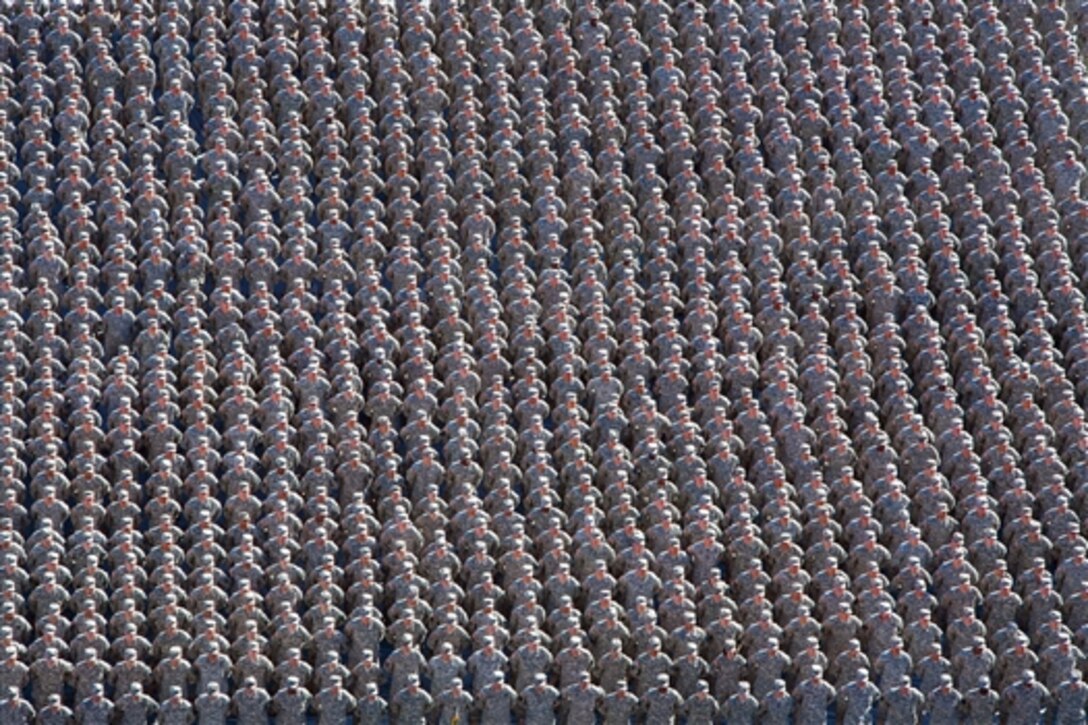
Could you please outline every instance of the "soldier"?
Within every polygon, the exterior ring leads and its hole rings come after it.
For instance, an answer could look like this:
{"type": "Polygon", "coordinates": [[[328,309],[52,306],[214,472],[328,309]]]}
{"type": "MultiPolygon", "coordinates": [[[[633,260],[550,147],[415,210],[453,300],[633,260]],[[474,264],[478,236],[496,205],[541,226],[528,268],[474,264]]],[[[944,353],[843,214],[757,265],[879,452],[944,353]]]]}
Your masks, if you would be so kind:
{"type": "Polygon", "coordinates": [[[510,686],[505,683],[505,674],[501,671],[494,671],[491,676],[489,684],[480,690],[477,698],[477,707],[480,714],[480,722],[488,725],[509,722],[515,705],[517,701],[517,694],[510,686]]]}
{"type": "Polygon", "coordinates": [[[720,706],[710,693],[709,683],[701,680],[697,685],[694,692],[684,703],[682,713],[687,722],[707,724],[717,722],[720,711],[720,706]]]}
{"type": "Polygon", "coordinates": [[[248,725],[258,725],[258,723],[267,723],[269,708],[271,697],[264,689],[259,687],[255,678],[249,677],[243,683],[243,687],[237,690],[231,699],[231,710],[239,722],[248,725]]]}
{"type": "Polygon", "coordinates": [[[572,722],[585,720],[592,721],[595,717],[599,702],[605,693],[602,688],[592,683],[589,671],[582,673],[578,682],[563,689],[560,702],[559,711],[564,719],[572,722]]]}
{"type": "Polygon", "coordinates": [[[35,721],[35,710],[28,701],[21,698],[18,689],[10,687],[4,699],[0,699],[0,710],[5,720],[22,725],[28,725],[35,721]]]}
{"type": "Polygon", "coordinates": [[[104,685],[110,670],[109,665],[98,659],[98,650],[89,648],[84,650],[82,658],[73,668],[73,676],[75,680],[77,701],[82,701],[91,695],[93,685],[98,684],[104,685]]]}
{"type": "Polygon", "coordinates": [[[157,682],[160,700],[167,698],[174,687],[180,688],[183,696],[193,679],[192,666],[187,660],[183,659],[181,647],[175,646],[169,648],[167,657],[158,664],[154,671],[154,678],[157,682]]]}
{"type": "Polygon", "coordinates": [[[300,725],[306,721],[312,696],[306,688],[302,687],[298,677],[288,677],[283,688],[272,697],[269,709],[276,722],[285,725],[300,725]]]}
{"type": "Polygon", "coordinates": [[[437,714],[438,722],[446,724],[450,723],[467,722],[473,708],[473,698],[463,687],[460,678],[453,678],[446,690],[442,691],[434,700],[434,708],[437,714]]]}
{"type": "MultiPolygon", "coordinates": [[[[61,725],[72,722],[74,717],[72,710],[66,707],[63,703],[60,695],[50,695],[45,706],[38,711],[37,716],[34,722],[44,725],[61,725]]],[[[184,722],[188,723],[188,719],[184,722]]]]}
{"type": "Polygon", "coordinates": [[[939,686],[930,692],[926,699],[925,711],[932,721],[946,721],[955,720],[960,717],[963,696],[953,687],[951,675],[941,675],[939,686]]]}
{"type": "Polygon", "coordinates": [[[221,690],[227,689],[229,675],[232,668],[232,663],[228,657],[220,653],[218,643],[212,643],[209,647],[208,651],[198,657],[193,665],[197,675],[197,689],[202,692],[207,689],[208,684],[214,683],[218,684],[221,690]]]}
{"type": "Polygon", "coordinates": [[[793,699],[787,691],[785,680],[778,679],[772,683],[770,692],[760,705],[758,722],[779,723],[787,723],[794,709],[793,699]]]}
{"type": "Polygon", "coordinates": [[[767,646],[753,655],[749,664],[753,680],[753,695],[760,699],[771,693],[772,684],[784,674],[790,662],[789,657],[778,648],[778,641],[775,637],[767,640],[767,646]]]}
{"type": "Polygon", "coordinates": [[[318,713],[318,721],[324,725],[329,725],[346,721],[355,711],[357,704],[356,699],[343,688],[341,677],[333,676],[328,687],[322,690],[313,699],[313,709],[318,713]]]}
{"type": "Polygon", "coordinates": [[[640,704],[643,717],[647,723],[656,723],[673,722],[683,704],[683,699],[677,691],[670,687],[668,674],[661,673],[655,677],[655,687],[651,688],[642,696],[640,704]]]}
{"type": "Polygon", "coordinates": [[[695,691],[695,687],[698,681],[709,672],[709,666],[698,653],[698,644],[694,642],[686,642],[686,655],[676,659],[673,665],[673,672],[676,682],[676,688],[683,698],[689,696],[695,691]]]}
{"type": "Polygon", "coordinates": [[[838,717],[845,723],[859,723],[868,721],[874,708],[880,697],[879,689],[869,680],[867,668],[859,668],[850,682],[839,688],[837,698],[837,707],[838,717]]]}
{"type": "Polygon", "coordinates": [[[493,637],[483,637],[483,647],[475,652],[469,658],[466,664],[466,669],[473,675],[475,696],[479,694],[482,689],[491,685],[493,673],[506,670],[507,658],[495,645],[493,637]]]}
{"type": "Polygon", "coordinates": [[[60,695],[65,685],[69,682],[73,672],[73,668],[71,664],[59,658],[59,654],[56,648],[48,648],[44,653],[44,659],[36,660],[30,667],[30,678],[34,701],[39,709],[45,706],[50,695],[56,694],[60,695]]]}
{"type": "MultiPolygon", "coordinates": [[[[515,651],[510,660],[515,677],[515,687],[521,685],[520,693],[531,684],[536,682],[536,674],[546,674],[552,663],[553,657],[547,649],[541,645],[539,637],[534,637],[515,651]]],[[[623,674],[624,677],[627,671],[625,667],[623,674]]],[[[603,677],[598,675],[599,679],[603,681],[603,677]]],[[[625,659],[630,663],[629,657],[625,659]]],[[[597,668],[601,667],[600,661],[597,668]]]]}
{"type": "Polygon", "coordinates": [[[105,698],[103,684],[94,684],[91,688],[91,694],[80,702],[75,711],[75,721],[81,725],[110,725],[113,720],[115,710],[114,705],[111,701],[105,698]]]}
{"type": "MultiPolygon", "coordinates": [[[[418,682],[419,676],[423,671],[427,663],[419,652],[413,645],[413,639],[411,635],[403,635],[400,641],[400,646],[388,657],[383,665],[383,669],[391,675],[391,689],[394,693],[398,693],[405,687],[410,676],[414,676],[418,682]]],[[[395,707],[396,703],[390,703],[395,707]]]]}
{"type": "Polygon", "coordinates": [[[823,669],[819,666],[812,666],[809,671],[810,676],[797,686],[795,699],[797,708],[796,722],[810,722],[814,723],[826,721],[828,709],[835,700],[836,693],[834,688],[823,679],[823,669]]]}
{"type": "Polygon", "coordinates": [[[881,698],[882,718],[887,722],[901,723],[905,725],[914,725],[919,722],[925,699],[923,695],[911,685],[909,676],[904,675],[900,677],[896,686],[892,687],[883,693],[881,698]]]}
{"type": "Polygon", "coordinates": [[[123,725],[134,725],[147,723],[149,719],[158,712],[158,704],[143,692],[142,684],[132,682],[128,692],[119,698],[116,704],[116,710],[123,725]]]}
{"type": "Polygon", "coordinates": [[[975,724],[980,723],[992,723],[998,711],[1000,697],[997,692],[990,688],[990,681],[989,677],[982,677],[977,688],[970,690],[965,694],[963,704],[963,716],[964,722],[975,724]]]}
{"type": "Polygon", "coordinates": [[[1026,670],[1022,674],[1019,680],[1009,685],[1001,694],[1002,709],[1008,722],[1013,723],[1021,723],[1036,722],[1043,716],[1043,712],[1049,704],[1050,694],[1043,685],[1036,680],[1034,671],[1026,670]]]}
{"type": "Polygon", "coordinates": [[[5,659],[0,665],[0,686],[4,687],[5,692],[13,688],[20,691],[29,683],[29,668],[18,659],[18,647],[10,646],[5,648],[5,659]]]}
{"type": "Polygon", "coordinates": [[[381,722],[385,718],[388,711],[388,705],[384,699],[380,697],[376,683],[368,683],[365,687],[363,696],[358,699],[358,717],[360,722],[381,722]]]}
{"type": "Polygon", "coordinates": [[[892,640],[888,649],[879,654],[875,662],[875,668],[879,675],[879,680],[882,691],[886,691],[890,688],[897,687],[901,677],[905,674],[909,675],[913,669],[913,664],[910,657],[903,649],[902,640],[897,637],[892,640]]]}
{"type": "Polygon", "coordinates": [[[1052,701],[1050,711],[1057,723],[1080,723],[1085,721],[1086,715],[1086,704],[1088,704],[1088,686],[1083,681],[1081,673],[1078,669],[1072,673],[1068,680],[1058,685],[1052,693],[1052,701]]]}
{"type": "MultiPolygon", "coordinates": [[[[193,707],[197,714],[198,725],[221,723],[225,722],[230,714],[231,700],[225,693],[221,692],[218,683],[213,682],[208,684],[206,691],[197,697],[193,707]]],[[[178,715],[180,716],[182,708],[178,708],[178,715]]]]}
{"type": "Polygon", "coordinates": [[[1059,685],[1069,680],[1083,667],[1084,655],[1071,641],[1070,635],[1064,632],[1058,635],[1058,642],[1044,649],[1041,655],[1040,662],[1043,670],[1046,674],[1046,685],[1050,691],[1055,692],[1059,685]]]}
{"type": "MultiPolygon", "coordinates": [[[[420,722],[425,718],[433,703],[431,696],[420,687],[419,678],[417,674],[411,674],[406,677],[405,686],[394,695],[391,705],[392,714],[395,722],[402,723],[420,722]]],[[[369,708],[374,708],[373,702],[368,703],[364,697],[360,702],[360,711],[365,705],[369,708]]]]}
{"type": "Polygon", "coordinates": [[[138,659],[136,650],[125,650],[123,661],[109,672],[109,679],[115,691],[128,691],[133,683],[137,683],[146,689],[152,678],[152,670],[148,665],[138,659]]]}

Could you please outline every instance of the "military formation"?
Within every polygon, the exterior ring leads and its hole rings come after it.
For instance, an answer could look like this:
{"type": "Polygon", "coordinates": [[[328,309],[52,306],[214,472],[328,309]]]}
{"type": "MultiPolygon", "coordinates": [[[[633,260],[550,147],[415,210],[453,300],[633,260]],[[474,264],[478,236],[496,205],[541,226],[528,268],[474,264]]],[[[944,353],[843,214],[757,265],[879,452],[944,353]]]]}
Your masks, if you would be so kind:
{"type": "Polygon", "coordinates": [[[1085,723],[1088,634],[1088,309],[1088,204],[1082,144],[1088,140],[1088,6],[1051,0],[434,0],[16,0],[0,8],[0,721],[5,724],[666,723],[1085,723]]]}

